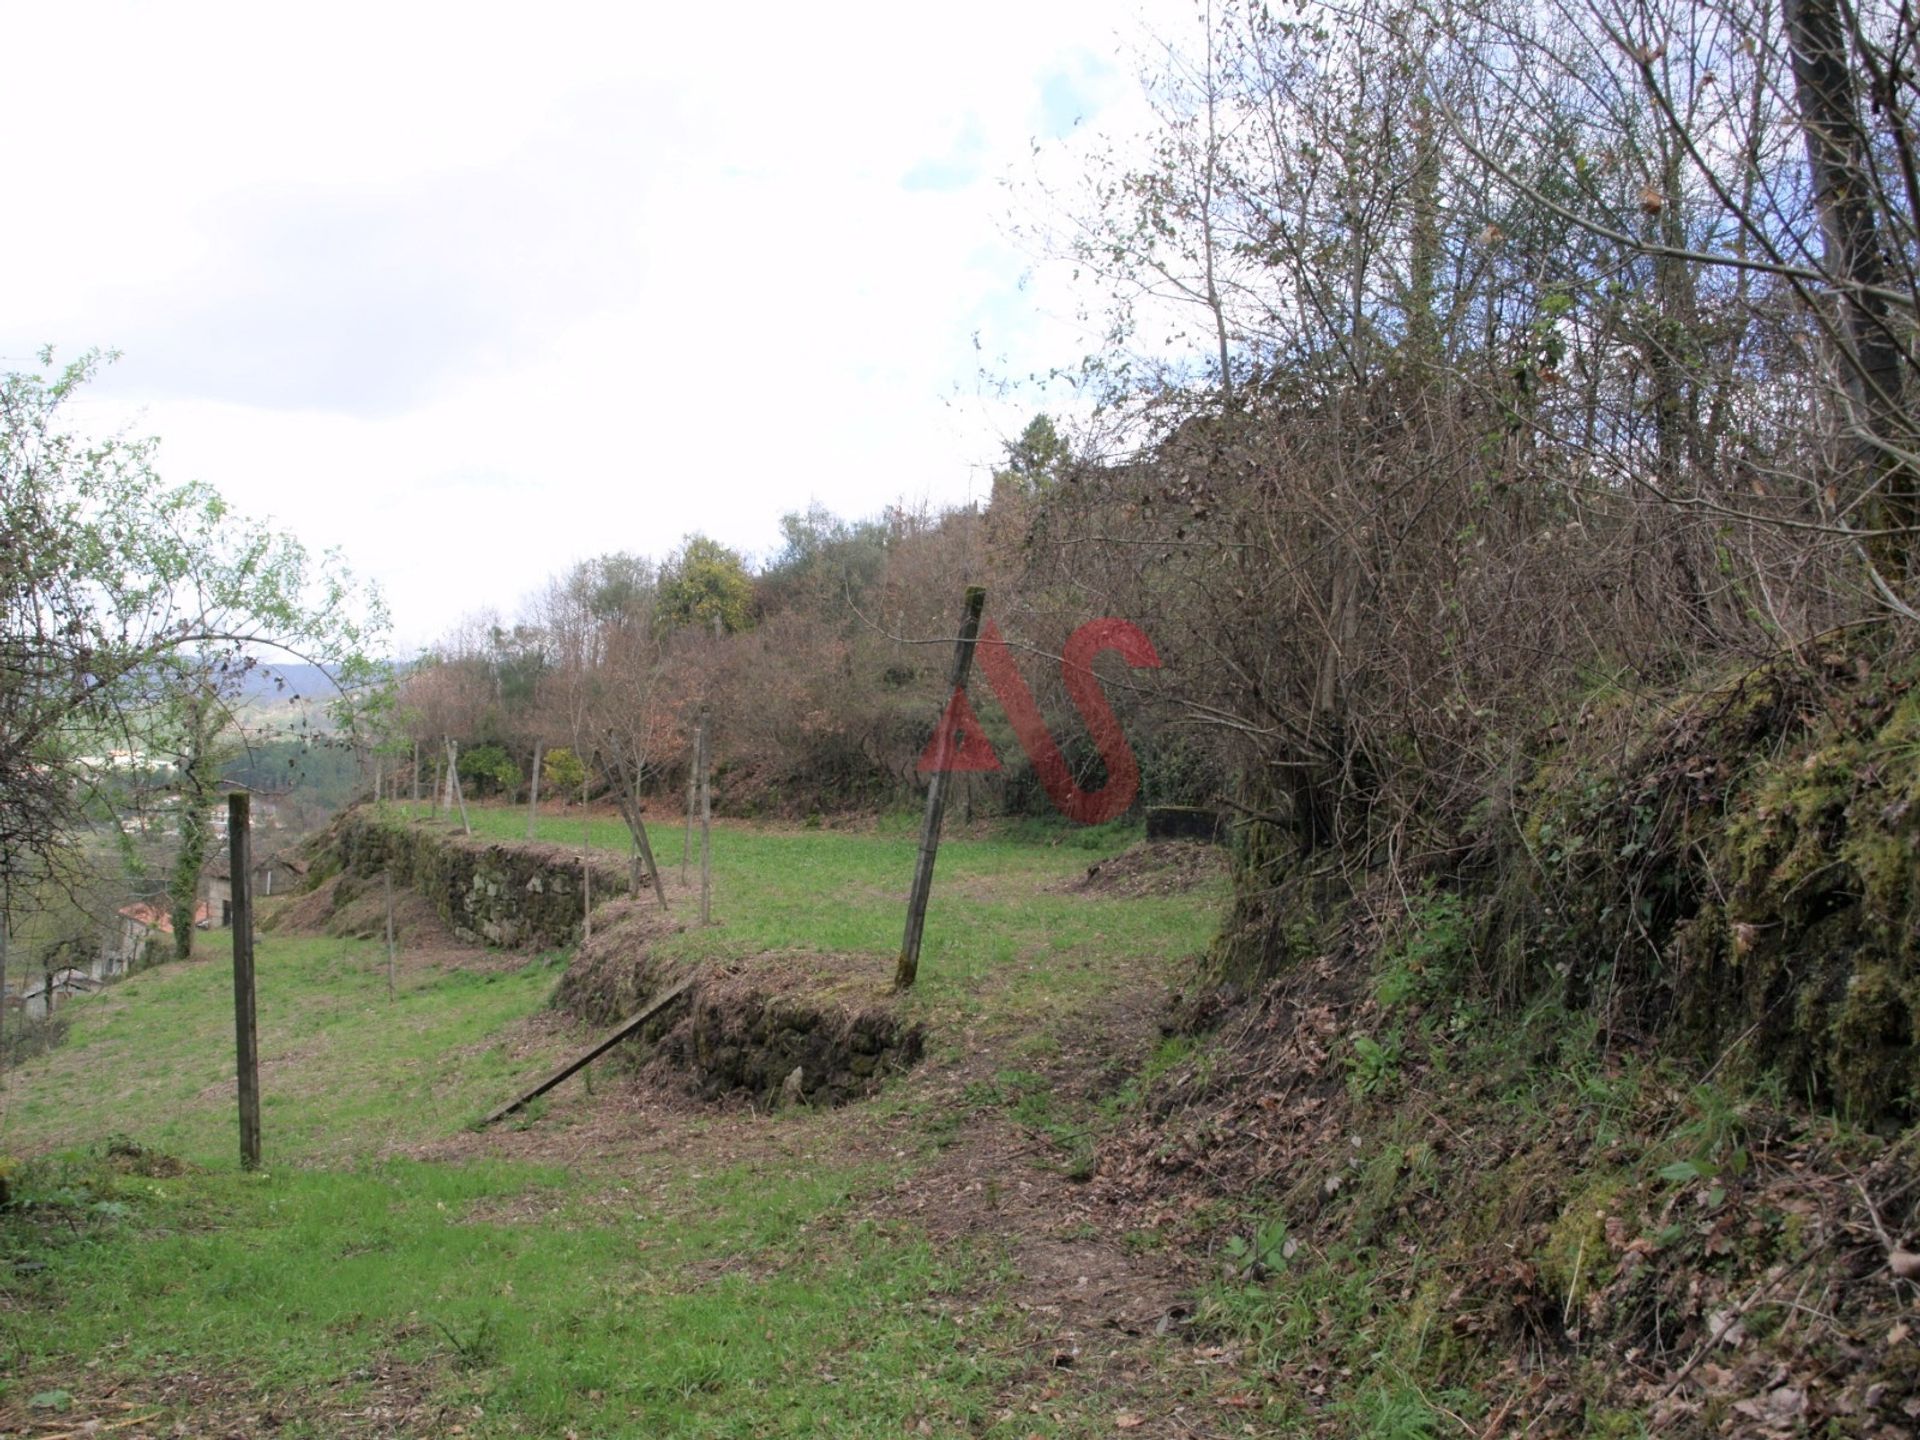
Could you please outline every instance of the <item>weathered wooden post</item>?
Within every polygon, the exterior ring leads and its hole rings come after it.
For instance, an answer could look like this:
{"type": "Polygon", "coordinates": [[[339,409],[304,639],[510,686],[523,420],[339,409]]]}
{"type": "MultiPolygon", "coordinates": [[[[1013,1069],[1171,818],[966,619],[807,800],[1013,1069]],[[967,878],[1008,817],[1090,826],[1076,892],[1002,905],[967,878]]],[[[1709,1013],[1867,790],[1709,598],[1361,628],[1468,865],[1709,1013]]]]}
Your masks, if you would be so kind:
{"type": "Polygon", "coordinates": [[[701,815],[700,857],[701,861],[701,925],[711,924],[710,906],[712,869],[711,864],[710,709],[704,704],[700,712],[698,743],[699,796],[701,815]]]}
{"type": "Polygon", "coordinates": [[[591,818],[586,809],[588,798],[587,781],[583,778],[581,795],[583,826],[583,848],[582,852],[583,870],[583,917],[582,944],[591,939],[591,903],[590,890],[591,818]]]}
{"type": "Polygon", "coordinates": [[[628,824],[632,841],[630,853],[630,894],[638,898],[643,868],[651,877],[651,883],[662,911],[668,908],[663,881],[654,856],[638,801],[635,799],[621,803],[622,812],[628,824]]]}
{"type": "Polygon", "coordinates": [[[246,1170],[258,1169],[261,1162],[261,1147],[250,856],[250,796],[242,792],[229,795],[229,832],[237,1067],[241,1163],[246,1170]]]}
{"type": "Polygon", "coordinates": [[[529,808],[526,837],[530,843],[536,839],[541,771],[544,743],[536,741],[533,751],[533,762],[529,808]]]}
{"type": "Polygon", "coordinates": [[[393,890],[391,872],[389,868],[383,871],[385,898],[385,929],[387,960],[387,976],[390,1004],[395,997],[395,922],[393,890]]]}
{"type": "Polygon", "coordinates": [[[458,752],[457,742],[448,736],[447,743],[448,777],[451,794],[457,801],[464,832],[467,836],[472,836],[472,829],[464,795],[464,789],[457,774],[458,752]]]}
{"type": "MultiPolygon", "coordinates": [[[[902,991],[915,984],[923,931],[948,788],[947,750],[952,742],[943,710],[933,771],[930,777],[922,834],[910,896],[903,942],[897,965],[895,988],[902,991]]],[[[985,599],[985,588],[971,585],[966,591],[964,611],[944,707],[955,693],[963,692],[968,679],[985,599]]]]}

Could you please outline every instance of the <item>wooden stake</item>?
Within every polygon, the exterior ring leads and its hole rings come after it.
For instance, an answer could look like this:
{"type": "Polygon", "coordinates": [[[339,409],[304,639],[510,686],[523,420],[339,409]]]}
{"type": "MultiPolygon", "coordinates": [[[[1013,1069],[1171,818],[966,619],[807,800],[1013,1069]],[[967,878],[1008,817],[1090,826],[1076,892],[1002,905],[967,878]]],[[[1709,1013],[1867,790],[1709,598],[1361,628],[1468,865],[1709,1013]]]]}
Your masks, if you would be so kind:
{"type": "Polygon", "coordinates": [[[697,976],[692,971],[636,1014],[621,1022],[611,1031],[564,1063],[535,1085],[488,1114],[481,1123],[490,1125],[519,1109],[537,1097],[546,1093],[636,1031],[686,990],[697,976]]]}
{"type": "Polygon", "coordinates": [[[261,1163],[261,1145],[250,854],[250,796],[243,792],[229,795],[229,830],[236,1039],[241,1163],[246,1170],[257,1170],[261,1163]]]}
{"type": "Polygon", "coordinates": [[[456,798],[465,834],[471,837],[472,831],[469,815],[464,797],[464,790],[457,773],[457,744],[450,736],[447,740],[448,754],[448,775],[452,794],[456,798]]]}
{"type": "Polygon", "coordinates": [[[582,945],[591,940],[591,860],[590,853],[583,849],[583,901],[583,922],[582,945]]]}
{"type": "Polygon", "coordinates": [[[895,988],[902,991],[915,984],[923,931],[948,788],[949,772],[943,767],[951,737],[944,723],[945,707],[955,692],[964,690],[969,673],[985,599],[984,587],[972,586],[967,589],[960,633],[957,639],[950,683],[942,699],[941,745],[930,780],[922,834],[910,896],[903,942],[897,965],[895,988]]]}
{"type": "Polygon", "coordinates": [[[395,991],[395,918],[392,879],[390,869],[383,872],[385,895],[386,925],[387,975],[390,1003],[394,1000],[395,991]]]}
{"type": "Polygon", "coordinates": [[[633,837],[634,846],[630,876],[630,892],[637,898],[640,880],[640,869],[643,861],[650,878],[662,911],[668,908],[663,882],[651,848],[646,828],[636,800],[622,802],[622,810],[633,837]]]}
{"type": "Polygon", "coordinates": [[[533,753],[533,764],[530,799],[526,838],[530,842],[535,840],[537,823],[543,746],[540,742],[536,742],[533,753]]]}
{"type": "Polygon", "coordinates": [[[698,747],[699,757],[699,799],[701,814],[700,850],[701,868],[701,925],[706,926],[711,923],[710,903],[711,893],[711,860],[710,711],[703,704],[700,714],[698,747]]]}

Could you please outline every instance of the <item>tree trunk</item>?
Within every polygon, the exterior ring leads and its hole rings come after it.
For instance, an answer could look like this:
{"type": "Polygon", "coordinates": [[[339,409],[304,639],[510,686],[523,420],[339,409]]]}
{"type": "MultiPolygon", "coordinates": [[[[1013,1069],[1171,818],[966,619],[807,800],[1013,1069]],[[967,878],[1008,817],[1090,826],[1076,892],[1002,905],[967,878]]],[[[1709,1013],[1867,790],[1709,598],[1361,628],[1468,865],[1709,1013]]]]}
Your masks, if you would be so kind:
{"type": "Polygon", "coordinates": [[[1406,346],[1411,367],[1420,380],[1431,380],[1439,368],[1441,353],[1436,305],[1437,271],[1441,256],[1439,221],[1440,146],[1435,128],[1431,98],[1423,85],[1415,99],[1413,110],[1413,162],[1410,203],[1408,312],[1406,318],[1406,346]]]}
{"type": "Polygon", "coordinates": [[[1799,107],[1815,198],[1824,228],[1827,276],[1839,291],[1845,325],[1841,359],[1843,387],[1854,446],[1858,491],[1867,499],[1862,511],[1869,528],[1906,531],[1874,539],[1869,548],[1886,581],[1903,588],[1913,543],[1911,529],[1920,517],[1920,489],[1910,468],[1895,461],[1888,448],[1901,427],[1904,374],[1885,289],[1887,277],[1875,209],[1867,137],[1860,121],[1844,13],[1838,0],[1787,0],[1785,12],[1799,107]]]}
{"type": "Polygon", "coordinates": [[[204,696],[189,701],[187,716],[187,748],[183,757],[181,797],[181,843],[169,889],[174,955],[179,960],[191,959],[194,941],[194,921],[201,875],[206,859],[208,836],[208,808],[212,783],[212,705],[204,696]]]}
{"type": "MultiPolygon", "coordinates": [[[[1687,473],[1687,458],[1698,451],[1698,338],[1701,332],[1695,268],[1671,252],[1683,249],[1688,242],[1681,205],[1682,157],[1678,143],[1663,133],[1660,208],[1648,225],[1658,249],[1652,257],[1654,312],[1647,352],[1653,387],[1656,464],[1661,493],[1674,498],[1690,497],[1695,489],[1687,473]]],[[[1673,526],[1669,553],[1674,569],[1674,583],[1686,615],[1703,637],[1713,634],[1706,593],[1688,548],[1688,526],[1673,526]]]]}

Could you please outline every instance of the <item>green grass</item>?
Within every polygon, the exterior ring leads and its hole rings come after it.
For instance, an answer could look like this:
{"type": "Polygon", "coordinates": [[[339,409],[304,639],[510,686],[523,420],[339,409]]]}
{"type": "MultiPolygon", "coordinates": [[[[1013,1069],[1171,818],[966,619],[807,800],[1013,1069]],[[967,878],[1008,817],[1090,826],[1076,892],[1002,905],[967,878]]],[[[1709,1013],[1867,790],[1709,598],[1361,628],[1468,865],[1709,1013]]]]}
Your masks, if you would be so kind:
{"type": "MultiPolygon", "coordinates": [[[[78,1413],[111,1382],[192,1371],[235,1378],[285,1415],[288,1436],[338,1434],[378,1361],[408,1367],[473,1435],[793,1436],[935,1434],[1104,1433],[1109,1419],[1001,1410],[1022,1358],[998,1342],[1001,1255],[991,1243],[937,1245],[907,1223],[873,1220],[874,1200],[938,1150],[946,1111],[890,1092],[873,1109],[920,1126],[929,1142],[895,1154],[881,1172],[832,1149],[832,1116],[781,1118],[760,1142],[721,1119],[689,1149],[577,1154],[566,1163],[420,1160],[416,1152],[448,1142],[569,1041],[520,1023],[544,1006],[559,971],[536,958],[465,969],[404,962],[392,1002],[380,944],[264,933],[257,938],[266,1174],[239,1174],[233,1091],[231,970],[225,935],[201,936],[201,958],[144,973],[70,1007],[71,1040],[8,1076],[0,1151],[33,1157],[11,1171],[17,1206],[0,1217],[0,1255],[33,1262],[0,1275],[0,1321],[12,1360],[0,1373],[0,1421],[34,1391],[72,1389],[78,1413]],[[103,1157],[115,1134],[189,1162],[181,1175],[122,1174],[103,1157]]],[[[1001,1032],[1012,1054],[1048,1057],[1096,998],[1166,979],[1208,936],[1217,895],[1101,902],[1057,891],[1092,852],[1010,839],[957,839],[943,848],[918,995],[936,1056],[1001,1032]]],[[[715,831],[716,927],[672,940],[691,957],[808,949],[890,968],[914,846],[911,833],[769,832],[728,824],[715,831]]],[[[1086,1164],[1078,1119],[1050,1101],[1037,1075],[1006,1070],[1000,1099],[1012,1119],[1054,1142],[1050,1165],[1086,1164]]],[[[476,828],[505,840],[523,833],[520,813],[476,808],[476,828]]],[[[551,1133],[582,1112],[576,1100],[532,1122],[551,1133]]],[[[578,843],[578,821],[547,820],[541,838],[578,843]]],[[[596,837],[616,852],[625,838],[604,820],[596,837]]],[[[661,835],[662,858],[677,863],[677,840],[661,835]]]]}
{"type": "MultiPolygon", "coordinates": [[[[262,1107],[270,1161],[327,1162],[405,1145],[456,1129],[484,1111],[526,1068],[489,1039],[509,1023],[544,1004],[555,974],[535,963],[516,971],[402,970],[393,1001],[388,999],[383,945],[263,932],[256,938],[257,1024],[263,1072],[262,1107]]],[[[126,1133],[171,1154],[202,1164],[226,1162],[237,1154],[230,933],[215,930],[196,937],[196,959],[143,972],[66,1009],[72,1026],[67,1044],[25,1069],[8,1097],[0,1144],[27,1153],[73,1139],[126,1133]]]]}
{"type": "MultiPolygon", "coordinates": [[[[1073,837],[1100,841],[1100,848],[1035,842],[1058,832],[1029,826],[997,837],[950,837],[941,846],[922,946],[918,998],[930,1010],[1024,1028],[1074,1013],[1091,998],[1115,989],[1116,975],[1143,961],[1168,962],[1202,948],[1226,893],[1225,881],[1193,893],[1104,903],[1055,888],[1139,837],[1134,829],[1107,825],[1073,837]]],[[[692,958],[747,956],[777,950],[804,950],[869,958],[888,975],[900,944],[905,902],[918,842],[918,831],[882,826],[874,833],[766,829],[719,821],[713,826],[714,927],[689,929],[662,948],[692,958]]],[[[499,840],[524,839],[525,811],[489,807],[470,810],[476,836],[499,840]]],[[[543,842],[579,846],[589,829],[578,817],[544,816],[536,833],[543,842]]],[[[675,824],[653,828],[650,837],[665,874],[677,877],[681,832],[675,824]]],[[[601,816],[591,826],[595,847],[622,856],[629,842],[623,825],[601,816]]],[[[697,854],[690,873],[697,885],[697,854]]]]}
{"type": "Polygon", "coordinates": [[[999,1377],[995,1364],[956,1345],[931,1300],[961,1284],[968,1260],[937,1255],[925,1241],[863,1225],[812,1233],[859,1177],[835,1170],[775,1179],[748,1166],[652,1189],[590,1197],[560,1172],[523,1166],[391,1163],[350,1171],[204,1175],[175,1180],[111,1178],[77,1165],[92,1221],[48,1247],[30,1299],[57,1324],[17,1331],[29,1358],[51,1369],[61,1356],[107,1353],[136,1374],[193,1366],[244,1371],[270,1393],[351,1372],[373,1353],[430,1369],[451,1403],[479,1408],[468,1433],[732,1436],[897,1433],[928,1413],[962,1429],[982,1420],[980,1386],[999,1377]],[[523,1219],[488,1208],[532,1196],[541,1204],[523,1219]]]}

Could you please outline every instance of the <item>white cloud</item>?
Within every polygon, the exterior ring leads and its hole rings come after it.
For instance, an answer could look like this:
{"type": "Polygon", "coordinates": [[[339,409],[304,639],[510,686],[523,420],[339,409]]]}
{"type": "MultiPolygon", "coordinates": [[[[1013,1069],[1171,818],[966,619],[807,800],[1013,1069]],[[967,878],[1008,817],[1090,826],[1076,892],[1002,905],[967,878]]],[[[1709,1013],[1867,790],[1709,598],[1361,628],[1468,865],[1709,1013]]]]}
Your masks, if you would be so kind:
{"type": "MultiPolygon", "coordinates": [[[[208,479],[246,511],[273,514],[314,544],[339,545],[389,592],[404,639],[417,643],[485,604],[505,609],[569,561],[613,547],[660,554],[694,528],[752,550],[772,544],[779,514],[817,499],[844,513],[870,513],[897,496],[965,500],[1030,406],[974,393],[983,356],[1022,371],[1073,358],[1070,302],[1020,292],[1028,261],[999,232],[1003,176],[1022,171],[1033,138],[1132,113],[1135,101],[1115,34],[1138,23],[1093,0],[1046,6],[998,1],[942,11],[904,6],[558,7],[8,6],[10,67],[1,96],[15,218],[0,236],[0,363],[20,364],[41,344],[119,346],[127,355],[85,402],[89,419],[161,434],[167,473],[208,479]]],[[[1165,8],[1161,29],[1190,24],[1185,7],[1165,8]]]]}

